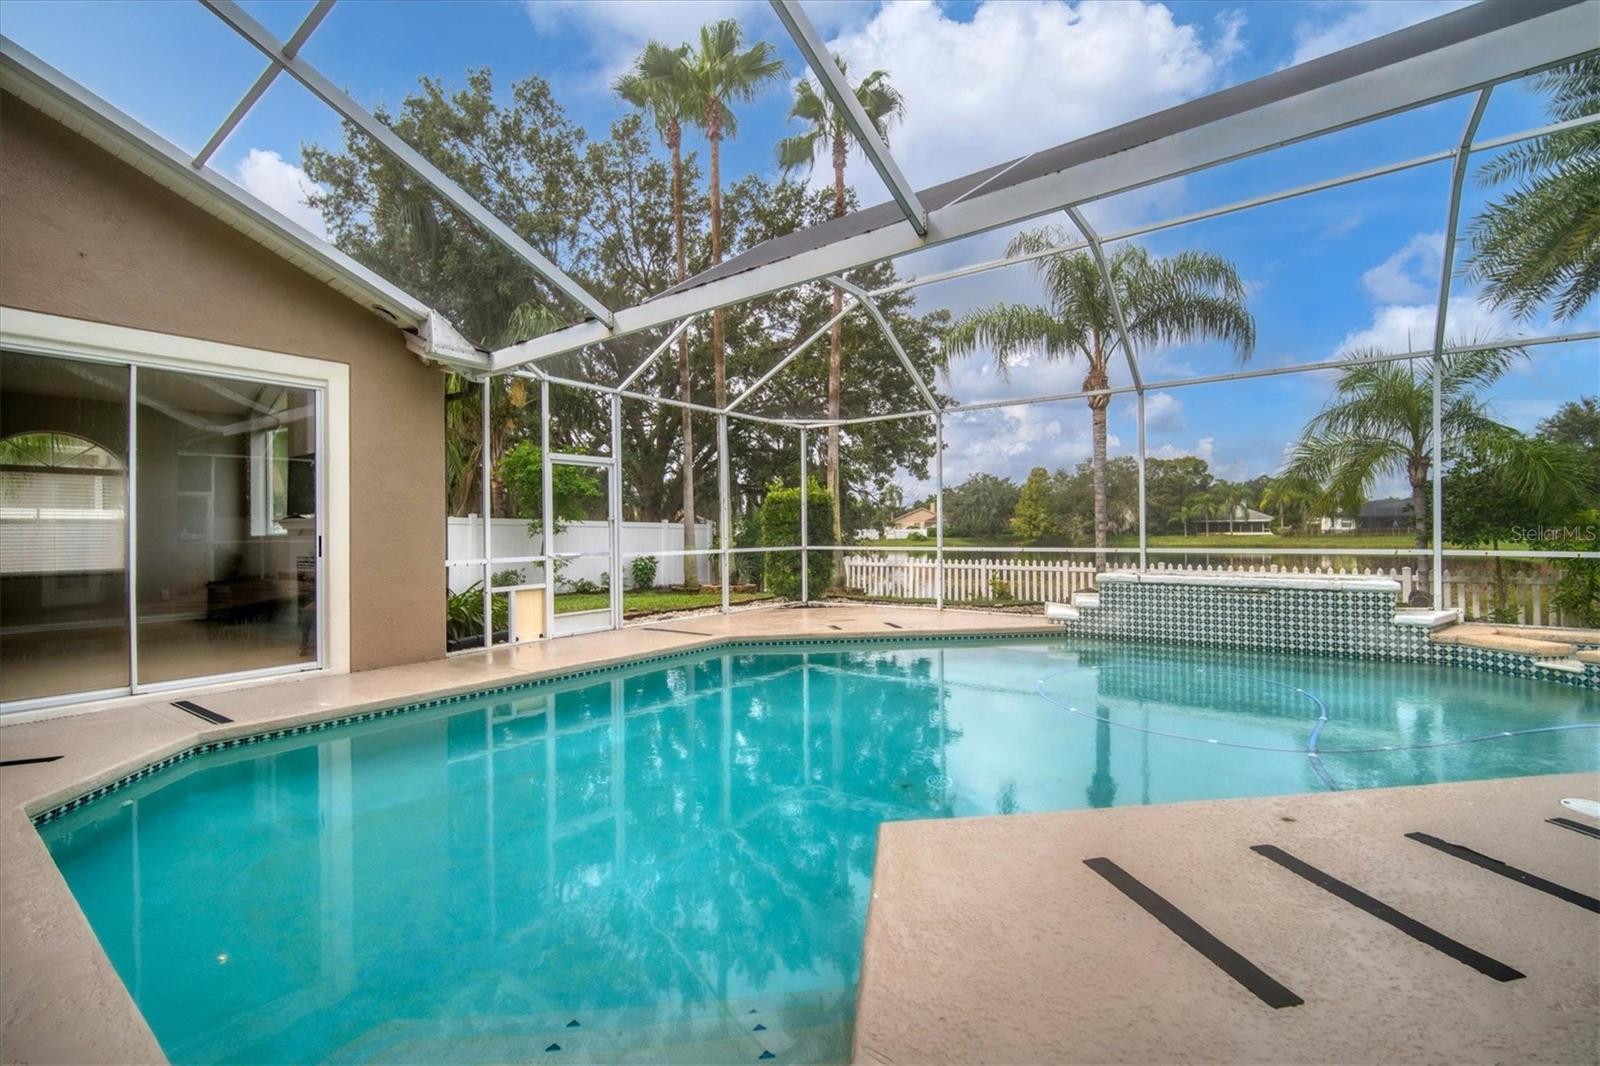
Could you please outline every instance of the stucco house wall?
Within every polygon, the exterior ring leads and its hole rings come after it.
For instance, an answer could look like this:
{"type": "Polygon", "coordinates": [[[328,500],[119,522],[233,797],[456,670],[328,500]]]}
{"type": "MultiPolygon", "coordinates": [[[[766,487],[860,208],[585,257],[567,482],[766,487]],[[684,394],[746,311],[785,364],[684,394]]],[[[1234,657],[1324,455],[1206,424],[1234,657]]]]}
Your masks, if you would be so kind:
{"type": "Polygon", "coordinates": [[[10,94],[0,94],[0,305],[62,316],[345,363],[350,372],[350,664],[357,670],[438,658],[444,651],[444,500],[443,375],[422,365],[405,347],[400,330],[10,94]]]}

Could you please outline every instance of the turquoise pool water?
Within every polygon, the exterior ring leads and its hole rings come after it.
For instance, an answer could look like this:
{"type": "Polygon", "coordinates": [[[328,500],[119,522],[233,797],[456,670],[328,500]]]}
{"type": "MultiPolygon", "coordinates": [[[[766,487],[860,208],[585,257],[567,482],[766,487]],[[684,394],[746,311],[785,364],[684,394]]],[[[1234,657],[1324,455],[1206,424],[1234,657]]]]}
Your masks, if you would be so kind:
{"type": "Polygon", "coordinates": [[[1497,731],[1600,723],[1600,695],[1571,686],[1445,668],[1061,641],[794,647],[715,654],[629,668],[194,758],[40,828],[107,953],[175,1062],[440,1061],[814,1061],[846,1058],[877,827],[884,820],[1151,803],[1600,769],[1600,730],[1566,728],[1489,742],[1415,747],[1497,731]],[[1321,704],[1321,770],[1303,752],[1321,704]]]}

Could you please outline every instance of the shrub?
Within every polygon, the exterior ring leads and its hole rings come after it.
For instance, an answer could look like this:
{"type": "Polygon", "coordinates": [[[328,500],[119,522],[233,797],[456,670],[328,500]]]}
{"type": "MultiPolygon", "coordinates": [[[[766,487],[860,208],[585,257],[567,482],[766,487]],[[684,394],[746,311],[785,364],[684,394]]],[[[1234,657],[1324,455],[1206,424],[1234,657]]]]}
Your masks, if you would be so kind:
{"type": "Polygon", "coordinates": [[[652,556],[642,556],[634,559],[630,565],[630,575],[635,589],[648,589],[654,586],[658,568],[658,560],[652,556]]]}
{"type": "Polygon", "coordinates": [[[989,590],[992,599],[998,602],[1007,602],[1013,599],[1013,595],[1009,583],[997,575],[991,575],[989,583],[989,590]]]}
{"type": "MultiPolygon", "coordinates": [[[[528,520],[530,533],[537,535],[540,531],[542,512],[542,452],[537,445],[524,439],[508,449],[498,463],[498,473],[509,494],[517,515],[528,520]]],[[[599,481],[586,470],[569,464],[552,464],[553,512],[557,534],[564,530],[567,522],[584,518],[591,505],[605,497],[599,481]]]]}
{"type": "MultiPolygon", "coordinates": [[[[483,618],[483,585],[480,581],[457,593],[450,594],[447,598],[447,647],[473,639],[481,641],[483,618]]],[[[504,596],[492,598],[491,605],[493,627],[497,631],[506,629],[509,624],[509,604],[504,596]]]]}
{"type": "MultiPolygon", "coordinates": [[[[766,555],[752,552],[730,555],[731,574],[733,583],[751,585],[759,589],[763,587],[766,567],[766,555]]],[[[756,547],[762,545],[762,514],[759,509],[741,521],[735,533],[733,547],[756,547]]]]}
{"type": "MultiPolygon", "coordinates": [[[[792,546],[800,543],[800,491],[798,487],[786,487],[775,483],[769,489],[760,509],[761,542],[767,546],[792,546]]],[[[811,545],[832,545],[834,500],[819,481],[811,479],[807,495],[807,532],[811,545]]],[[[800,591],[800,552],[770,554],[766,560],[766,591],[788,598],[798,598],[800,591]]],[[[814,551],[809,554],[809,583],[811,591],[820,595],[832,579],[836,562],[834,551],[814,551]]]]}

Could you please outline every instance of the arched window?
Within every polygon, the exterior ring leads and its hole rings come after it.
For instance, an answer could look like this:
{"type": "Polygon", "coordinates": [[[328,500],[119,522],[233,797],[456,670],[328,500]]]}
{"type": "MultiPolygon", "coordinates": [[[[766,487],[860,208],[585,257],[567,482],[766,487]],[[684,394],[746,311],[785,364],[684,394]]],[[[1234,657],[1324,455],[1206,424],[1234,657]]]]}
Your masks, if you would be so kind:
{"type": "Polygon", "coordinates": [[[8,532],[0,549],[0,574],[56,574],[122,570],[126,564],[126,484],[123,459],[95,442],[71,433],[23,432],[0,440],[0,518],[8,532]]]}

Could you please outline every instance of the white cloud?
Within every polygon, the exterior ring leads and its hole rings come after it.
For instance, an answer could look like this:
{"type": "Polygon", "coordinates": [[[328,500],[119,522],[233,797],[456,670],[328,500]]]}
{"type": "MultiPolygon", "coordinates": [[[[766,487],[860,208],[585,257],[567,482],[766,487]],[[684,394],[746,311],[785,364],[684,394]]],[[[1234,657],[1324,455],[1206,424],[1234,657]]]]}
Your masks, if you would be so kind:
{"type": "Polygon", "coordinates": [[[309,205],[307,201],[311,193],[323,191],[308,176],[303,169],[285,160],[275,151],[252,148],[244,159],[239,161],[235,169],[236,180],[250,193],[320,238],[327,239],[326,225],[319,211],[309,205]]]}
{"type": "MultiPolygon", "coordinates": [[[[1219,18],[1208,35],[1195,25],[1178,23],[1169,9],[1159,3],[1071,4],[1049,0],[986,1],[978,6],[969,22],[953,19],[930,0],[885,4],[866,25],[836,37],[829,46],[846,59],[853,73],[885,68],[907,102],[905,120],[890,132],[891,149],[913,184],[922,187],[1145,115],[1218,87],[1226,65],[1239,50],[1239,16],[1219,18]]],[[[850,165],[853,175],[871,172],[858,158],[850,165]]]]}
{"type": "Polygon", "coordinates": [[[1362,286],[1375,302],[1385,304],[1418,303],[1427,300],[1430,294],[1437,294],[1440,282],[1444,237],[1442,232],[1416,234],[1409,242],[1378,265],[1364,272],[1361,279],[1362,286]]]}
{"type": "MultiPolygon", "coordinates": [[[[615,78],[626,70],[641,47],[652,38],[670,45],[692,40],[704,24],[731,17],[740,22],[748,42],[764,38],[775,43],[787,39],[766,0],[525,0],[524,7],[536,32],[549,35],[573,28],[587,41],[593,68],[588,77],[580,78],[579,87],[592,91],[608,93],[615,78]]],[[[868,0],[831,0],[827,3],[808,5],[807,12],[820,33],[827,34],[856,28],[868,17],[874,5],[868,0]]]]}
{"type": "Polygon", "coordinates": [[[1298,63],[1348,47],[1465,6],[1467,0],[1344,0],[1313,5],[1314,16],[1298,23],[1294,31],[1296,50],[1290,63],[1298,63]]]}
{"type": "Polygon", "coordinates": [[[1147,451],[1148,457],[1163,459],[1172,459],[1191,456],[1198,457],[1210,462],[1214,455],[1215,437],[1202,437],[1197,440],[1195,447],[1190,448],[1173,444],[1169,442],[1147,451]]]}
{"type": "MultiPolygon", "coordinates": [[[[1342,352],[1365,349],[1389,353],[1425,350],[1432,346],[1436,319],[1436,303],[1394,304],[1375,308],[1371,325],[1347,334],[1338,349],[1342,352]]],[[[1473,295],[1452,296],[1448,306],[1446,343],[1469,343],[1526,334],[1508,313],[1490,309],[1473,295]]]]}
{"type": "Polygon", "coordinates": [[[1182,402],[1175,396],[1164,391],[1147,395],[1145,404],[1146,432],[1174,432],[1181,431],[1185,425],[1182,402]]]}

